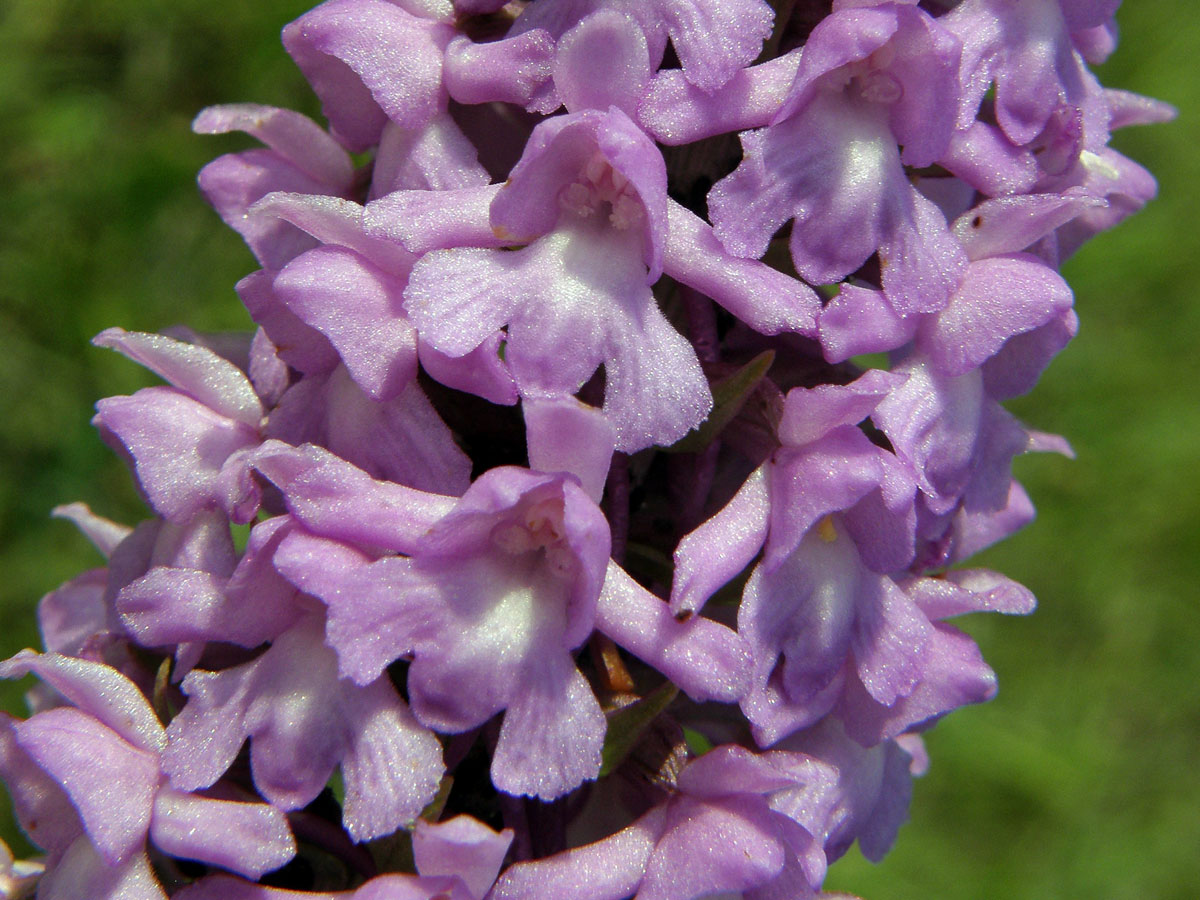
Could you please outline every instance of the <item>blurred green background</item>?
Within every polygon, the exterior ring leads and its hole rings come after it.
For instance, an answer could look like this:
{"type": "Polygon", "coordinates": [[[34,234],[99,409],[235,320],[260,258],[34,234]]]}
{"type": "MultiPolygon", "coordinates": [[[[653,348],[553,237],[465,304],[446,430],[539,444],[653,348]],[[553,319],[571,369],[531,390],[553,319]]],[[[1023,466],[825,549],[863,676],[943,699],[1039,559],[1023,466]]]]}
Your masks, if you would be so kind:
{"type": "MultiPolygon", "coordinates": [[[[1001,678],[997,700],[950,716],[927,737],[934,765],[916,788],[911,820],[885,863],[872,867],[854,852],[833,869],[830,885],[875,900],[1006,900],[1013,897],[1101,900],[1191,900],[1200,895],[1200,611],[1196,602],[1200,544],[1200,402],[1200,309],[1190,270],[1200,259],[1196,209],[1200,138],[1200,25],[1189,4],[1157,0],[1121,9],[1122,47],[1098,73],[1105,84],[1162,97],[1182,111],[1177,123],[1119,132],[1114,144],[1159,175],[1162,196],[1143,213],[1088,245],[1067,267],[1082,321],[1081,335],[1053,365],[1034,394],[1010,405],[1029,425],[1068,436],[1079,458],[1031,457],[1018,461],[1018,473],[1039,507],[1040,519],[983,560],[1033,588],[1042,606],[1030,619],[977,618],[966,623],[1001,678]]],[[[205,104],[246,100],[318,112],[313,98],[277,42],[279,27],[313,4],[307,0],[4,0],[0,5],[0,551],[0,656],[38,643],[31,610],[43,592],[102,560],[70,525],[46,518],[51,506],[80,498],[101,513],[132,524],[145,515],[123,467],[102,446],[88,423],[95,400],[152,382],[140,368],[86,342],[107,325],[152,331],[180,322],[207,331],[249,326],[231,285],[255,266],[243,245],[205,205],[194,188],[195,171],[216,154],[248,145],[244,139],[193,136],[189,120],[205,104]]],[[[21,687],[4,685],[3,708],[22,713],[21,687]]],[[[20,847],[25,844],[5,818],[0,833],[20,847]]]]}

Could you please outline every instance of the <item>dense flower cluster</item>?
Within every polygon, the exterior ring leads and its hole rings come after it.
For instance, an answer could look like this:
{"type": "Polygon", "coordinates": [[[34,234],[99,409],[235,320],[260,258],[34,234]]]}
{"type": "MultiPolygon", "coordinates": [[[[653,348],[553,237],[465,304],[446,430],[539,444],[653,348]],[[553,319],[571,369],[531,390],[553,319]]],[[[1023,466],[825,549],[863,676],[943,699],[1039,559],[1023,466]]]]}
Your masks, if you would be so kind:
{"type": "MultiPolygon", "coordinates": [[[[237,289],[259,330],[251,338],[107,331],[95,338],[167,382],[98,404],[96,427],[129,464],[154,517],[130,530],[77,505],[61,508],[109,560],[44,597],[39,612],[46,652],[23,651],[0,665],[0,677],[37,676],[30,718],[0,721],[0,769],[27,835],[46,853],[39,898],[213,900],[583,900],[818,897],[828,865],[857,841],[871,860],[887,852],[926,762],[919,733],[956,707],[989,699],[996,683],[973,641],[946,621],[970,611],[1030,612],[1034,597],[1003,575],[959,564],[1031,520],[1032,505],[1009,471],[1017,453],[1070,448],[1017,422],[1000,403],[1028,390],[1077,326],[1059,260],[1151,198],[1153,178],[1107,145],[1111,129],[1170,117],[1163,104],[1101,87],[1088,69],[1114,48],[1114,0],[330,0],[285,27],[282,41],[321,99],[329,130],[292,111],[253,105],[213,106],[195,120],[199,133],[248,132],[264,146],[217,158],[199,176],[204,194],[262,264],[237,289]]],[[[7,858],[2,895],[21,896],[40,870],[7,858]]]]}

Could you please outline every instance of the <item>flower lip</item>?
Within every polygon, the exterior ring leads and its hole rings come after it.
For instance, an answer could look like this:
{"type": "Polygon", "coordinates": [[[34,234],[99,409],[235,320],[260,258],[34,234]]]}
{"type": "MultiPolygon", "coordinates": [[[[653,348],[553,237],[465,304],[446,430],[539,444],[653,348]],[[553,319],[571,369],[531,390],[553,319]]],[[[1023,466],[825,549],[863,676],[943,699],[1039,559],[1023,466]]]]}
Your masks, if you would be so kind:
{"type": "Polygon", "coordinates": [[[557,229],[575,227],[583,220],[593,220],[596,227],[610,226],[619,230],[642,229],[642,260],[648,269],[647,283],[652,284],[661,276],[663,248],[667,233],[667,179],[665,163],[653,141],[620,109],[613,107],[606,111],[593,109],[552,117],[535,126],[523,155],[490,206],[490,223],[494,231],[512,237],[516,243],[530,242],[557,229]]]}

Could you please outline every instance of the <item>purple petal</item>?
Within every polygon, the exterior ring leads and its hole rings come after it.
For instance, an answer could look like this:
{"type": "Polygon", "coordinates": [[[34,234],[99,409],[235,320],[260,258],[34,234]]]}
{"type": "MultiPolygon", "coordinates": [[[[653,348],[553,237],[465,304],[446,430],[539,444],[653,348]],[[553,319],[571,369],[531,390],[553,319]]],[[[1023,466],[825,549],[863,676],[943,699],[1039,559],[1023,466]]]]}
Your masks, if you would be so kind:
{"type": "Polygon", "coordinates": [[[331,193],[330,187],[299,170],[270,150],[254,149],[217,158],[202,169],[198,178],[200,190],[228,226],[241,235],[260,263],[272,269],[278,269],[293,257],[317,245],[313,238],[286,222],[247,216],[247,210],[263,196],[274,191],[290,191],[311,194],[331,193]]]}
{"type": "Polygon", "coordinates": [[[765,543],[767,537],[770,506],[766,469],[761,467],[753,472],[725,507],[681,540],[674,553],[675,570],[670,603],[671,610],[677,615],[684,612],[697,612],[712,594],[746,568],[765,543]]]}
{"type": "Polygon", "coordinates": [[[809,286],[762,263],[737,257],[725,250],[707,223],[673,200],[668,200],[668,233],[663,262],[665,274],[703,293],[763,335],[791,332],[814,336],[820,303],[816,293],[809,286]]]}
{"type": "Polygon", "coordinates": [[[413,651],[414,629],[420,630],[418,615],[425,611],[405,599],[421,586],[407,577],[409,560],[389,558],[371,566],[371,558],[341,543],[298,531],[287,536],[275,554],[274,563],[287,579],[306,593],[321,599],[328,606],[327,641],[338,652],[339,673],[365,686],[375,681],[392,662],[413,651]]]}
{"type": "MultiPolygon", "coordinates": [[[[220,617],[226,612],[226,600],[223,590],[225,579],[215,577],[210,573],[196,570],[156,567],[142,577],[123,587],[117,595],[117,610],[124,624],[138,643],[148,647],[162,646],[191,641],[220,640],[220,617]]],[[[258,646],[257,641],[244,646],[258,646]]]]}
{"type": "Polygon", "coordinates": [[[1078,31],[1106,24],[1115,14],[1120,4],[1120,0],[1065,0],[1062,4],[1062,11],[1068,28],[1072,31],[1078,31]]]}
{"type": "Polygon", "coordinates": [[[152,754],[162,751],[166,741],[162,726],[142,692],[122,673],[107,665],[52,653],[38,654],[30,650],[24,650],[0,664],[0,678],[14,678],[32,672],[56,690],[87,715],[101,722],[131,745],[152,754]]]}
{"type": "Polygon", "coordinates": [[[293,165],[319,181],[327,184],[338,193],[349,189],[353,178],[353,164],[345,150],[311,119],[291,110],[248,103],[211,106],[201,111],[192,123],[192,130],[199,134],[222,134],[234,131],[244,131],[261,141],[293,165]]]}
{"type": "Polygon", "coordinates": [[[620,900],[637,892],[646,867],[661,833],[664,816],[661,810],[655,810],[608,838],[537,861],[518,863],[508,868],[499,879],[490,897],[494,900],[620,900]]]}
{"type": "Polygon", "coordinates": [[[870,602],[857,604],[857,620],[854,627],[852,645],[858,674],[863,685],[875,700],[890,707],[897,699],[910,693],[922,675],[924,652],[933,629],[925,615],[889,577],[872,578],[875,585],[870,602]]]}
{"type": "Polygon", "coordinates": [[[782,105],[795,78],[800,59],[800,52],[791,52],[761,64],[737,71],[718,89],[709,92],[690,83],[681,70],[662,70],[656,74],[639,106],[638,122],[661,142],[670,146],[686,144],[714,135],[767,126],[782,105]]]}
{"type": "Polygon", "coordinates": [[[79,814],[92,843],[110,865],[117,865],[141,850],[149,827],[152,804],[161,777],[156,755],[129,744],[100,722],[77,709],[61,707],[42,712],[28,720],[15,725],[17,740],[23,750],[66,791],[79,814]]]}
{"type": "MultiPolygon", "coordinates": [[[[510,255],[529,254],[521,259],[527,300],[511,314],[506,357],[522,396],[575,393],[607,357],[622,351],[622,340],[652,340],[665,322],[645,281],[645,269],[637,260],[639,252],[635,235],[603,228],[589,232],[582,228],[561,229],[542,238],[525,250],[510,255]]],[[[618,450],[626,448],[618,427],[618,450]]],[[[640,361],[644,366],[653,358],[645,356],[640,361]]]]}
{"type": "Polygon", "coordinates": [[[898,144],[903,147],[902,159],[906,166],[922,167],[930,165],[945,152],[955,127],[956,105],[959,95],[958,73],[961,53],[961,42],[940,23],[915,5],[895,4],[898,29],[890,44],[893,54],[880,73],[900,85],[900,95],[890,106],[889,124],[898,144]]]}
{"type": "Polygon", "coordinates": [[[330,378],[327,399],[326,443],[331,450],[376,477],[435,494],[458,496],[470,485],[471,461],[456,442],[454,436],[415,379],[397,396],[386,402],[377,403],[364,396],[357,386],[335,372],[330,378]]]}
{"type": "Polygon", "coordinates": [[[110,577],[109,594],[105,602],[111,602],[119,589],[157,566],[197,569],[222,576],[231,575],[238,561],[227,517],[221,512],[214,510],[198,514],[183,525],[154,519],[140,523],[127,540],[116,548],[109,565],[110,577]]]}
{"type": "Polygon", "coordinates": [[[916,484],[909,467],[893,455],[881,453],[879,457],[884,473],[880,489],[869,493],[841,516],[847,531],[856,543],[863,565],[876,573],[891,573],[908,568],[915,554],[916,516],[915,506],[916,484]]]}
{"type": "MultiPolygon", "coordinates": [[[[413,15],[424,19],[448,23],[455,21],[456,7],[459,12],[472,12],[468,7],[473,3],[487,5],[491,0],[468,0],[464,6],[463,0],[400,0],[399,5],[413,15]]],[[[500,4],[494,4],[492,9],[477,8],[474,12],[494,11],[499,8],[500,4]]]]}
{"type": "Polygon", "coordinates": [[[256,878],[283,865],[295,855],[296,846],[284,816],[279,810],[266,804],[223,801],[179,792],[166,786],[156,795],[150,829],[151,838],[157,847],[173,856],[214,864],[251,878],[256,878]]]}
{"type": "Polygon", "coordinates": [[[911,465],[921,488],[937,512],[943,512],[954,503],[972,474],[971,465],[983,423],[984,399],[981,378],[976,370],[954,378],[941,376],[921,357],[912,357],[897,369],[911,376],[908,381],[893,391],[876,409],[873,418],[892,443],[897,456],[911,465]]]}
{"type": "Polygon", "coordinates": [[[778,112],[777,121],[791,116],[810,102],[824,86],[821,82],[838,83],[831,76],[843,67],[869,60],[872,54],[882,49],[893,37],[898,27],[898,17],[901,12],[900,4],[892,3],[869,6],[863,3],[840,3],[834,14],[824,17],[811,32],[801,54],[799,72],[787,102],[778,112]]]}
{"type": "Polygon", "coordinates": [[[820,342],[826,361],[837,363],[856,355],[889,351],[900,347],[912,339],[920,320],[916,316],[904,317],[894,310],[883,292],[848,283],[841,283],[838,294],[819,313],[820,342]]]}
{"type": "Polygon", "coordinates": [[[639,900],[674,900],[678,898],[698,898],[725,892],[743,892],[768,882],[780,873],[784,866],[786,851],[778,837],[777,817],[760,798],[738,796],[704,802],[684,801],[669,812],[665,833],[656,846],[638,893],[639,900]],[[710,848],[708,853],[696,854],[695,847],[710,848]]]}
{"type": "Polygon", "coordinates": [[[439,112],[429,122],[418,129],[407,129],[390,122],[385,125],[372,172],[371,190],[368,199],[373,199],[389,192],[404,189],[443,190],[469,188],[488,184],[491,177],[479,161],[476,148],[448,112],[439,112]]]}
{"type": "Polygon", "coordinates": [[[338,351],[355,381],[374,399],[385,400],[397,395],[415,378],[417,367],[415,333],[401,310],[405,280],[367,264],[354,252],[338,247],[326,245],[297,257],[275,278],[274,287],[277,296],[302,320],[326,336],[338,351]]]}
{"type": "Polygon", "coordinates": [[[1033,612],[1037,601],[1027,588],[999,573],[984,569],[964,569],[947,572],[944,578],[921,578],[908,585],[906,590],[929,619],[943,619],[972,612],[990,611],[1010,614],[1025,615],[1033,612]]]}
{"type": "Polygon", "coordinates": [[[330,121],[333,133],[351,150],[359,153],[377,142],[387,118],[407,127],[418,127],[429,119],[444,102],[441,81],[442,49],[452,33],[448,27],[417,18],[385,0],[330,0],[283,28],[283,44],[322,100],[322,110],[330,121]]]}
{"type": "Polygon", "coordinates": [[[667,603],[641,587],[615,563],[610,564],[597,611],[596,628],[627,650],[662,673],[696,700],[737,701],[746,691],[750,660],[745,642],[728,627],[700,616],[693,616],[683,621],[676,619],[667,603]]]}
{"type": "Polygon", "coordinates": [[[348,892],[326,893],[292,891],[259,885],[225,875],[215,875],[202,878],[185,887],[175,895],[176,900],[353,900],[356,894],[348,892]]]}
{"type": "Polygon", "coordinates": [[[946,153],[937,161],[940,165],[977,190],[990,196],[1024,194],[1032,188],[1038,177],[1037,161],[1028,148],[1014,146],[994,125],[974,120],[969,127],[953,133],[946,153]]]}
{"type": "Polygon", "coordinates": [[[139,853],[117,865],[111,864],[98,855],[89,842],[81,838],[72,845],[58,862],[47,871],[38,884],[37,895],[41,900],[167,900],[167,896],[155,877],[145,853],[139,853]]]}
{"type": "Polygon", "coordinates": [[[516,404],[519,398],[514,379],[500,353],[506,334],[501,331],[497,331],[472,351],[462,356],[453,357],[443,353],[420,341],[418,345],[419,362],[429,376],[445,386],[479,396],[494,404],[510,406],[516,404]]]}
{"type": "Polygon", "coordinates": [[[340,702],[350,736],[349,744],[340,762],[345,788],[343,823],[352,840],[360,842],[386,836],[411,823],[436,794],[444,771],[441,744],[433,733],[419,725],[388,679],[383,677],[367,688],[343,690],[340,702]]]}
{"type": "MultiPolygon", "coordinates": [[[[405,310],[418,331],[422,342],[447,355],[461,356],[473,350],[490,337],[506,323],[524,295],[531,291],[524,261],[537,251],[533,247],[513,252],[476,248],[433,251],[422,257],[414,267],[405,290],[405,310]]],[[[540,293],[536,280],[532,290],[540,293]]]]}
{"type": "Polygon", "coordinates": [[[1110,129],[1115,130],[1133,125],[1156,124],[1168,122],[1177,117],[1178,111],[1168,103],[1149,97],[1118,89],[1105,89],[1105,96],[1111,111],[1110,129]]]}
{"type": "Polygon", "coordinates": [[[1078,331],[1078,318],[1074,310],[1060,309],[1047,323],[1030,331],[1013,336],[983,366],[984,386],[989,396],[998,401],[1025,394],[1033,388],[1041,374],[1057,354],[1074,338],[1078,331]]]}
{"type": "Polygon", "coordinates": [[[889,475],[886,452],[872,444],[863,432],[852,426],[843,425],[833,429],[816,441],[796,448],[786,447],[779,451],[770,471],[771,512],[770,517],[770,534],[763,563],[770,569],[796,548],[803,537],[824,515],[849,509],[870,493],[884,485],[889,475]]]}
{"type": "Polygon", "coordinates": [[[298,448],[268,440],[255,456],[254,466],[283,492],[290,511],[311,531],[363,545],[407,552],[430,527],[454,507],[454,498],[422,492],[393,483],[373,480],[364,472],[323,449],[309,445],[298,448]]]}
{"type": "Polygon", "coordinates": [[[416,257],[393,242],[365,232],[365,209],[357,203],[343,198],[277,191],[266,195],[249,210],[249,215],[282,219],[301,229],[326,245],[334,245],[354,251],[372,265],[398,278],[407,275],[416,257]]]}
{"type": "MultiPolygon", "coordinates": [[[[770,241],[774,235],[795,213],[802,190],[795,190],[790,172],[775,163],[775,157],[790,159],[794,152],[782,157],[780,145],[785,142],[793,151],[804,145],[787,134],[781,137],[779,129],[764,128],[739,134],[744,158],[735,171],[719,181],[709,193],[707,198],[709,217],[713,221],[715,234],[723,245],[733,256],[758,259],[765,255],[770,241]]],[[[801,275],[811,281],[814,269],[801,270],[801,275]]]]}
{"type": "Polygon", "coordinates": [[[180,522],[189,520],[202,509],[229,505],[234,499],[230,483],[222,479],[222,469],[236,451],[259,444],[258,431],[243,423],[219,415],[206,406],[171,388],[151,386],[129,397],[112,397],[99,401],[93,422],[106,439],[112,439],[132,459],[139,482],[153,507],[166,518],[180,522]]]}
{"type": "MultiPolygon", "coordinates": [[[[629,454],[653,444],[670,445],[701,423],[712,409],[712,397],[693,347],[670,323],[657,305],[649,289],[642,286],[641,303],[630,303],[623,316],[612,324],[610,338],[613,348],[605,362],[606,388],[603,410],[615,427],[617,449],[629,454]]],[[[519,359],[513,356],[514,374],[516,370],[519,359]]]]}
{"type": "Polygon", "coordinates": [[[292,626],[303,607],[296,595],[294,587],[283,579],[274,567],[273,558],[279,544],[290,531],[291,519],[287,515],[263,520],[251,529],[242,559],[224,587],[230,610],[226,615],[235,621],[227,621],[224,639],[246,646],[255,646],[275,637],[292,626]],[[236,635],[238,639],[233,641],[229,634],[236,635]]]}
{"type": "Polygon", "coordinates": [[[91,638],[108,630],[108,609],[105,599],[109,578],[108,569],[94,569],[85,572],[43,596],[39,602],[37,612],[38,624],[45,650],[78,657],[82,648],[91,638]]]}
{"type": "MultiPolygon", "coordinates": [[[[482,724],[511,703],[524,690],[524,662],[532,656],[568,654],[560,639],[540,640],[525,618],[534,592],[497,566],[485,564],[461,565],[458,571],[418,570],[404,584],[404,607],[394,601],[391,605],[396,622],[420,627],[420,643],[408,675],[408,694],[415,714],[424,725],[442,732],[461,733],[482,724]],[[496,589],[508,590],[507,597],[496,589]]],[[[394,575],[401,566],[375,564],[394,575]]],[[[550,598],[549,609],[562,603],[561,598],[550,598]]]]}
{"type": "Polygon", "coordinates": [[[371,879],[350,896],[349,900],[444,900],[476,900],[467,895],[460,879],[446,876],[433,878],[427,878],[408,875],[382,875],[371,879]]]}
{"type": "Polygon", "coordinates": [[[1021,252],[1035,244],[1044,237],[1089,210],[1105,206],[1104,200],[1078,191],[1070,191],[1060,194],[1030,194],[986,200],[957,218],[952,225],[952,230],[972,260],[1021,252]]]}
{"type": "Polygon", "coordinates": [[[1107,204],[1086,210],[1076,219],[1059,229],[1056,235],[1059,247],[1059,258],[1065,259],[1075,252],[1083,243],[1100,232],[1112,227],[1139,210],[1157,194],[1157,182],[1145,168],[1107,147],[1098,152],[1081,156],[1087,175],[1085,189],[1105,200],[1107,204]]]}
{"type": "Polygon", "coordinates": [[[1072,306],[1072,291],[1057,272],[1034,257],[1022,254],[1017,256],[993,257],[976,261],[968,267],[962,283],[945,309],[923,323],[917,337],[917,346],[926,352],[942,374],[950,376],[961,375],[981,365],[998,352],[1005,342],[1016,335],[1038,328],[1072,306]]]}
{"type": "MultiPolygon", "coordinates": [[[[282,302],[273,289],[274,273],[262,269],[247,276],[237,283],[235,289],[254,321],[260,325],[275,345],[282,360],[302,373],[326,373],[338,365],[340,360],[336,350],[324,335],[306,324],[282,302]]],[[[279,264],[280,266],[309,248],[307,245],[279,264]]]]}
{"type": "Polygon", "coordinates": [[[830,862],[840,858],[857,838],[868,859],[879,861],[890,847],[907,814],[912,791],[911,756],[892,740],[868,749],[850,739],[836,719],[829,717],[814,727],[789,738],[784,744],[790,750],[799,750],[835,767],[836,781],[833,785],[817,785],[818,792],[800,792],[785,799],[803,804],[798,818],[792,809],[780,809],[812,827],[823,839],[830,862]],[[806,800],[810,810],[802,809],[806,800]]]}
{"type": "Polygon", "coordinates": [[[546,800],[554,799],[597,777],[600,767],[606,720],[595,695],[569,655],[562,651],[533,654],[527,660],[520,692],[508,705],[491,765],[492,781],[498,789],[512,795],[530,795],[546,800]]]}
{"type": "Polygon", "coordinates": [[[0,713],[0,774],[13,804],[13,813],[22,830],[35,845],[51,853],[60,853],[85,833],[84,826],[68,795],[19,745],[15,728],[20,722],[6,713],[0,713]]]}
{"type": "MultiPolygon", "coordinates": [[[[416,551],[412,572],[402,573],[413,585],[403,599],[424,606],[413,620],[425,630],[409,673],[409,690],[417,716],[426,723],[443,730],[462,731],[480,724],[521,692],[531,661],[539,655],[566,656],[592,632],[602,577],[609,553],[608,526],[601,512],[574,481],[509,467],[490,470],[466,493],[453,512],[435,526],[416,551]]],[[[374,565],[398,567],[399,561],[384,560],[374,565]]]]}
{"type": "MultiPolygon", "coordinates": [[[[510,30],[510,34],[520,34],[535,29],[543,29],[555,39],[560,37],[573,26],[600,6],[603,0],[561,0],[540,8],[531,4],[523,10],[510,30]]],[[[488,0],[464,0],[472,6],[490,2],[488,0]]],[[[645,24],[644,19],[638,16],[638,21],[645,24]]],[[[463,0],[456,0],[460,5],[463,0]]]]}
{"type": "Polygon", "coordinates": [[[856,680],[850,678],[836,711],[850,736],[864,746],[871,746],[938,717],[963,705],[986,701],[995,695],[996,676],[983,660],[975,643],[970,637],[945,624],[936,624],[924,654],[921,680],[913,691],[889,707],[877,703],[856,680]]]}
{"type": "Polygon", "coordinates": [[[288,365],[281,359],[277,348],[263,329],[258,327],[251,340],[247,370],[251,383],[265,406],[271,407],[276,404],[289,385],[291,376],[288,365]]]}
{"type": "Polygon", "coordinates": [[[416,489],[456,495],[465,491],[470,482],[471,463],[416,381],[410,382],[400,394],[386,401],[374,401],[353,381],[345,368],[340,366],[326,377],[310,376],[292,386],[272,413],[266,434],[293,445],[316,443],[377,479],[391,481],[416,489]]]}
{"type": "Polygon", "coordinates": [[[716,748],[688,763],[678,777],[678,788],[690,797],[711,799],[742,794],[768,794],[797,785],[797,779],[774,764],[785,754],[760,755],[737,745],[725,745],[716,748]]]}
{"type": "Polygon", "coordinates": [[[759,257],[765,252],[769,239],[788,218],[795,218],[789,244],[799,274],[812,283],[833,283],[858,268],[877,249],[881,257],[885,291],[899,313],[941,308],[966,261],[936,208],[915,191],[905,175],[883,111],[871,104],[821,92],[804,110],[761,131],[743,134],[744,160],[735,172],[717,184],[709,195],[709,206],[718,237],[735,255],[759,257]]]}
{"type": "Polygon", "coordinates": [[[563,210],[559,197],[563,189],[586,176],[598,153],[614,173],[627,180],[618,193],[638,206],[644,218],[638,227],[630,226],[629,230],[642,232],[642,260],[649,271],[648,284],[657,280],[662,270],[663,243],[667,232],[667,174],[663,157],[651,139],[621,111],[614,108],[607,111],[588,110],[545,120],[533,130],[522,156],[491,208],[491,224],[519,241],[529,241],[556,228],[563,210]]]}
{"type": "MultiPolygon", "coordinates": [[[[764,689],[783,656],[782,686],[790,703],[804,706],[831,685],[849,654],[859,606],[870,602],[878,578],[863,570],[852,540],[835,532],[832,542],[822,534],[809,534],[792,553],[772,568],[757,566],[748,582],[738,614],[738,631],[751,646],[757,684],[764,689]]],[[[748,706],[747,715],[757,721],[748,706]]]]}
{"type": "Polygon", "coordinates": [[[295,588],[280,577],[271,563],[273,552],[287,532],[290,519],[285,516],[264,521],[253,528],[245,554],[233,576],[227,581],[205,572],[187,569],[158,567],[122,589],[118,596],[118,609],[125,624],[144,646],[158,646],[193,641],[221,641],[252,648],[272,639],[292,625],[300,611],[295,588]]]}
{"type": "Polygon", "coordinates": [[[754,61],[771,32],[773,13],[770,5],[763,0],[651,0],[647,4],[661,17],[689,82],[704,90],[711,91],[721,87],[739,70],[754,61]]]}
{"type": "Polygon", "coordinates": [[[93,345],[114,349],[159,375],[181,391],[223,416],[254,428],[258,427],[264,415],[262,405],[243,371],[204,347],[173,340],[162,335],[126,332],[118,328],[109,328],[92,340],[93,345]]]}
{"type": "Polygon", "coordinates": [[[563,103],[571,113],[589,109],[605,110],[615,106],[632,118],[636,116],[637,106],[652,73],[648,47],[644,33],[634,20],[614,9],[601,9],[585,18],[558,40],[554,60],[554,83],[563,103]]]}
{"type": "Polygon", "coordinates": [[[402,245],[412,253],[422,254],[432,250],[463,246],[497,248],[504,246],[504,241],[495,235],[490,225],[490,205],[503,185],[486,185],[448,190],[398,190],[367,203],[364,218],[364,227],[367,234],[391,240],[402,245]]]}
{"type": "Polygon", "coordinates": [[[462,879],[472,897],[481,900],[494,883],[514,836],[510,828],[498,833],[470,816],[459,815],[439,823],[418,820],[412,836],[413,854],[417,869],[422,877],[455,876],[462,879]]]}
{"type": "Polygon", "coordinates": [[[941,210],[913,188],[907,199],[901,199],[898,192],[887,199],[884,217],[897,223],[892,231],[881,238],[879,254],[883,288],[894,308],[903,313],[936,311],[943,307],[963,276],[967,266],[967,257],[962,247],[949,231],[941,210]]]}
{"type": "Polygon", "coordinates": [[[1001,509],[973,512],[963,508],[955,517],[952,525],[953,547],[951,562],[964,560],[1021,529],[1035,519],[1035,512],[1032,502],[1021,485],[1014,480],[1010,484],[1005,503],[1001,509]]]}
{"type": "Polygon", "coordinates": [[[834,429],[842,426],[855,425],[867,418],[883,398],[892,390],[905,381],[905,377],[880,370],[870,370],[848,385],[823,385],[812,388],[796,388],[788,392],[782,416],[777,429],[780,439],[785,446],[798,448],[818,440],[834,429]]]}
{"type": "Polygon", "coordinates": [[[522,404],[525,423],[530,469],[550,473],[562,472],[571,474],[578,478],[588,496],[595,502],[600,502],[609,470],[615,439],[613,428],[600,411],[572,397],[558,398],[530,398],[522,404]]]}
{"type": "Polygon", "coordinates": [[[348,786],[345,823],[353,835],[373,837],[390,832],[413,818],[432,797],[441,774],[437,740],[414,723],[391,684],[383,679],[364,689],[338,679],[335,653],[323,645],[320,619],[311,619],[282,634],[263,655],[252,662],[217,673],[192,672],[182,683],[189,702],[170,725],[170,741],[163,761],[177,789],[202,787],[215,781],[234,758],[245,738],[251,738],[251,769],[257,790],[273,804],[285,810],[303,807],[315,798],[340,763],[348,786]]]}
{"type": "Polygon", "coordinates": [[[510,103],[543,113],[553,112],[560,104],[551,80],[555,51],[555,41],[542,29],[533,29],[496,41],[476,43],[461,34],[451,40],[446,48],[444,76],[447,90],[453,99],[462,104],[478,104],[496,102],[510,103]]]}
{"type": "Polygon", "coordinates": [[[259,661],[215,673],[194,669],[185,677],[182,687],[188,698],[183,710],[170,722],[167,747],[162,756],[162,766],[174,788],[185,791],[207,788],[216,782],[234,761],[251,728],[246,721],[256,687],[254,683],[259,661]]]}

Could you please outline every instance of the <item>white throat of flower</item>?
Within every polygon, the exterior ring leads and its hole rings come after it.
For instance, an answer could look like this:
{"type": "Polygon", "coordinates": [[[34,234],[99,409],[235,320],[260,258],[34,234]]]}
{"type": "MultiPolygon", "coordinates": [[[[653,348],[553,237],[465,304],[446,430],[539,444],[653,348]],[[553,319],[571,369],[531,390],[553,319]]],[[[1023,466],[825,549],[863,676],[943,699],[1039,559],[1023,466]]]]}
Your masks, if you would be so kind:
{"type": "Polygon", "coordinates": [[[845,91],[870,103],[889,105],[901,99],[904,93],[902,84],[886,70],[895,59],[896,53],[890,41],[865,58],[842,66],[827,82],[827,86],[835,90],[845,91]]]}
{"type": "Polygon", "coordinates": [[[612,226],[620,230],[625,230],[640,224],[644,218],[644,210],[640,199],[626,177],[612,166],[606,157],[598,149],[586,164],[578,179],[565,187],[559,195],[559,203],[564,210],[581,218],[589,218],[595,215],[605,215],[612,226]]]}
{"type": "Polygon", "coordinates": [[[497,525],[491,532],[491,541],[494,546],[508,555],[521,556],[532,553],[542,553],[549,569],[563,576],[573,575],[575,571],[574,553],[565,541],[564,506],[561,498],[550,498],[529,505],[515,516],[497,525]]]}

